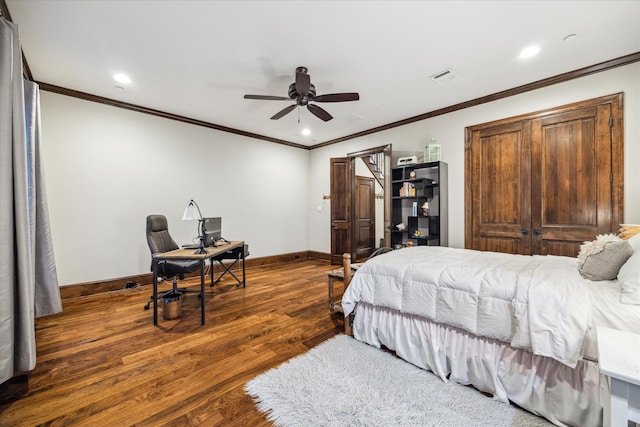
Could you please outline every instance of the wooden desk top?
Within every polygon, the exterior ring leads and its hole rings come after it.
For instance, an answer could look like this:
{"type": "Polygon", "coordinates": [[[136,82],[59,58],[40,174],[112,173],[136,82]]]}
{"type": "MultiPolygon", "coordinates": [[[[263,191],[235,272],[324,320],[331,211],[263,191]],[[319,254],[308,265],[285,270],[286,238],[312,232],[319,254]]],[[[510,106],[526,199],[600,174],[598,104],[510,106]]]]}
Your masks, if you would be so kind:
{"type": "Polygon", "coordinates": [[[219,242],[217,247],[205,247],[207,254],[194,254],[197,249],[189,248],[181,248],[166,252],[153,255],[153,260],[189,260],[208,259],[217,256],[230,250],[244,246],[244,241],[233,241],[229,242],[219,242]]]}

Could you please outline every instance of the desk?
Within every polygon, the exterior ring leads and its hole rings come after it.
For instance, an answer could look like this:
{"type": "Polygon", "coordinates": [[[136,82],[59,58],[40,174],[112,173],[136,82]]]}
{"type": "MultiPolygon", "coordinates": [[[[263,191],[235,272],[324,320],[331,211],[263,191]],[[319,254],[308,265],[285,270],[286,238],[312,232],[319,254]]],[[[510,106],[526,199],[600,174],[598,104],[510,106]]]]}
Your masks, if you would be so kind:
{"type": "MultiPolygon", "coordinates": [[[[205,303],[204,298],[205,266],[206,260],[215,258],[231,250],[238,248],[244,248],[244,241],[232,241],[227,243],[218,243],[219,246],[206,248],[207,253],[203,254],[195,254],[195,249],[190,249],[182,248],[167,252],[156,254],[152,256],[153,270],[153,319],[154,325],[158,325],[158,315],[157,304],[158,290],[157,281],[158,277],[157,272],[157,266],[159,261],[168,260],[199,260],[201,264],[201,324],[205,325],[205,303]]],[[[245,280],[244,251],[240,250],[237,254],[242,257],[243,271],[243,284],[245,280]]],[[[213,283],[213,266],[211,269],[212,285],[213,283]]]]}
{"type": "Polygon", "coordinates": [[[599,367],[601,373],[609,377],[611,382],[610,409],[610,418],[603,421],[605,426],[610,421],[610,427],[627,426],[628,419],[640,424],[640,335],[601,327],[597,327],[597,340],[599,367]]]}

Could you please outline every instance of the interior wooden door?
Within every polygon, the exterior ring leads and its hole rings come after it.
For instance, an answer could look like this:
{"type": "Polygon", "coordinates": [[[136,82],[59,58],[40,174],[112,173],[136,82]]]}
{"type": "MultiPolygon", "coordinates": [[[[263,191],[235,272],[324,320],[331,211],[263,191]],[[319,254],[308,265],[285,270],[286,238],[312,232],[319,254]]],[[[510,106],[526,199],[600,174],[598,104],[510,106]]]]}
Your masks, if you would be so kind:
{"type": "Polygon", "coordinates": [[[472,215],[466,220],[471,233],[467,238],[466,247],[486,251],[523,254],[530,254],[531,248],[530,229],[531,225],[530,152],[530,123],[517,122],[472,131],[467,146],[467,167],[468,171],[466,176],[468,213],[472,215]]]}
{"type": "Polygon", "coordinates": [[[473,249],[522,254],[542,254],[576,256],[582,242],[594,239],[597,234],[615,233],[623,218],[624,163],[622,94],[616,94],[548,110],[467,128],[465,167],[465,196],[466,214],[465,247],[473,249]]]}
{"type": "Polygon", "coordinates": [[[355,201],[355,220],[356,228],[355,232],[356,238],[356,260],[359,261],[367,258],[372,253],[375,248],[375,179],[370,177],[356,176],[355,201]]]}
{"type": "Polygon", "coordinates": [[[605,234],[616,230],[618,226],[612,213],[612,147],[611,128],[613,126],[611,104],[603,104],[551,115],[533,120],[532,125],[532,152],[533,166],[532,193],[533,197],[532,208],[533,253],[576,256],[582,242],[593,239],[597,234],[605,234]]]}
{"type": "Polygon", "coordinates": [[[342,257],[344,253],[351,253],[351,203],[350,190],[351,168],[351,158],[347,157],[330,159],[330,182],[331,204],[331,264],[342,264],[342,257]]]}

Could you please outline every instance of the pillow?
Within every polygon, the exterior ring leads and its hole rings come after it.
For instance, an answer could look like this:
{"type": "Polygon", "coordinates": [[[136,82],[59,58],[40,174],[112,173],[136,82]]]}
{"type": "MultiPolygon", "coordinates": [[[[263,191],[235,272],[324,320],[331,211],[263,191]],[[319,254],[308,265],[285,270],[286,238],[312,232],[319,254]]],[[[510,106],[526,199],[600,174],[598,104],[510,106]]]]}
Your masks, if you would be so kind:
{"type": "Polygon", "coordinates": [[[584,263],[589,255],[596,254],[602,251],[607,243],[612,242],[619,242],[623,240],[617,236],[613,234],[606,234],[604,235],[597,235],[595,240],[591,241],[585,241],[581,246],[577,257],[578,259],[578,267],[581,268],[584,263]]]}
{"type": "Polygon", "coordinates": [[[579,272],[585,278],[593,281],[608,280],[612,280],[616,278],[620,269],[631,256],[635,253],[628,241],[622,240],[614,235],[599,235],[593,242],[586,242],[581,246],[578,260],[579,272]]]}
{"type": "Polygon", "coordinates": [[[620,301],[624,304],[635,304],[640,305],[640,251],[636,251],[619,270],[618,277],[618,281],[621,287],[621,294],[620,301]]]}
{"type": "Polygon", "coordinates": [[[631,246],[635,253],[636,252],[640,252],[640,234],[636,234],[638,235],[633,236],[626,241],[631,245],[631,246]]]}
{"type": "Polygon", "coordinates": [[[618,232],[618,236],[623,239],[627,240],[636,235],[640,234],[640,225],[630,224],[621,224],[618,232]]]}

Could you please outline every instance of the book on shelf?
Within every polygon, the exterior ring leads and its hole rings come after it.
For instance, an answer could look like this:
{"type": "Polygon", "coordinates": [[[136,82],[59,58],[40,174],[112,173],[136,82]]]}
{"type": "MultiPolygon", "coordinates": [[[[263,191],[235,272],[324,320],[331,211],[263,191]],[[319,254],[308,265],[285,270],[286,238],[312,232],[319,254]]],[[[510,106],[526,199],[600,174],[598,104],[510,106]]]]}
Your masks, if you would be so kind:
{"type": "Polygon", "coordinates": [[[415,197],[416,193],[416,190],[414,184],[405,182],[399,191],[399,196],[402,197],[415,197]]]}

